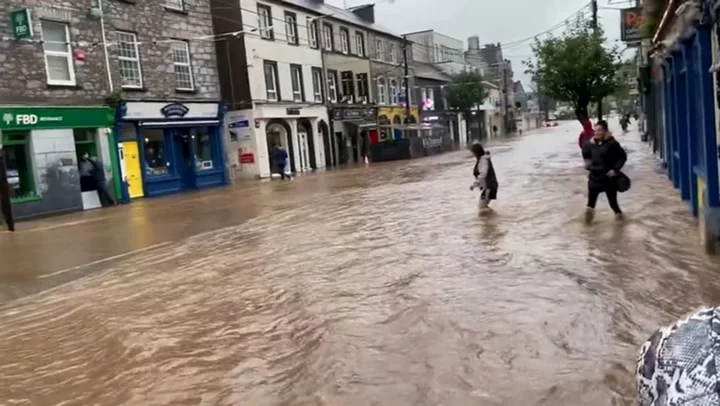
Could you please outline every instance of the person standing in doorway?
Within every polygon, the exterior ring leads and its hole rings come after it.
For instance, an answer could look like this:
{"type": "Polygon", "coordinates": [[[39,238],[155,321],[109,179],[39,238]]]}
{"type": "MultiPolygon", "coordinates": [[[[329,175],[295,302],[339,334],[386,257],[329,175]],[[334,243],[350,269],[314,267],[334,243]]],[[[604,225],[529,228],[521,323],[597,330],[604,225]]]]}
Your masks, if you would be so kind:
{"type": "Polygon", "coordinates": [[[282,180],[291,179],[290,175],[285,173],[285,168],[287,164],[288,157],[288,153],[283,149],[281,145],[276,145],[274,153],[274,162],[277,170],[280,175],[282,180]]]}
{"type": "Polygon", "coordinates": [[[623,216],[617,200],[618,190],[617,181],[621,170],[626,162],[627,156],[625,151],[620,144],[611,134],[608,130],[607,121],[601,120],[596,124],[593,138],[584,144],[582,149],[585,166],[589,173],[588,178],[588,198],[586,210],[586,222],[592,222],[594,215],[597,200],[600,194],[604,192],[607,197],[609,205],[619,219],[623,216]]]}
{"type": "Polygon", "coordinates": [[[112,206],[116,204],[115,200],[109,193],[107,189],[105,172],[103,166],[89,156],[87,152],[83,154],[83,161],[80,166],[81,168],[81,180],[84,172],[86,174],[89,164],[89,173],[101,203],[103,207],[112,206]]]}

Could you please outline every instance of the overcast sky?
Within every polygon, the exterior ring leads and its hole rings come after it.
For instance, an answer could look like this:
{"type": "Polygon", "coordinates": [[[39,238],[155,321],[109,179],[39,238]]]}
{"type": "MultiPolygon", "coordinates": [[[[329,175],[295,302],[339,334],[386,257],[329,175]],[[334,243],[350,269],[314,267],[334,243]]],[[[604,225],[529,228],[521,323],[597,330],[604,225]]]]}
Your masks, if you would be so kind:
{"type": "MultiPolygon", "coordinates": [[[[400,34],[429,29],[462,40],[467,49],[467,37],[478,34],[481,44],[496,43],[507,44],[533,36],[557,25],[590,2],[585,0],[382,0],[378,0],[375,9],[376,22],[400,34]]],[[[605,29],[609,42],[620,39],[620,11],[603,9],[603,7],[619,8],[632,6],[635,2],[627,2],[620,0],[599,0],[599,20],[605,29]]],[[[515,78],[521,80],[527,90],[530,82],[522,62],[531,56],[530,40],[522,43],[503,47],[504,56],[512,61],[515,78]]],[[[371,3],[370,0],[325,0],[327,4],[342,7],[344,2],[348,7],[371,3]]],[[[586,7],[583,13],[590,18],[590,7],[586,7]]],[[[563,29],[555,29],[554,33],[561,34],[563,29]]],[[[626,57],[632,54],[626,53],[626,57]]]]}

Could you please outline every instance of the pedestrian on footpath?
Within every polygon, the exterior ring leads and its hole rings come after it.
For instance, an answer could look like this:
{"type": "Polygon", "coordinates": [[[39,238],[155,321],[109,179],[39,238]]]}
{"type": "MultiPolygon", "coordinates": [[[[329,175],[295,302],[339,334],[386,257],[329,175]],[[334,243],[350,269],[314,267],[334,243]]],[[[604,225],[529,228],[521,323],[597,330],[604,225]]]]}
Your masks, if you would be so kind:
{"type": "Polygon", "coordinates": [[[604,192],[611,208],[618,218],[623,215],[617,200],[619,186],[618,182],[628,179],[621,171],[627,159],[626,152],[608,130],[607,121],[601,120],[596,124],[593,138],[583,145],[583,155],[586,170],[588,170],[588,198],[586,210],[586,220],[589,224],[594,219],[595,208],[599,195],[604,192]]]}
{"type": "Polygon", "coordinates": [[[720,311],[718,307],[707,307],[699,310],[681,319],[670,325],[657,330],[641,348],[641,353],[636,365],[637,399],[639,406],[720,406],[720,391],[718,390],[720,349],[720,311]]]}
{"type": "Polygon", "coordinates": [[[480,188],[479,208],[482,214],[488,212],[490,201],[497,199],[498,183],[491,158],[490,153],[484,150],[483,146],[479,142],[472,145],[471,150],[476,160],[473,171],[473,175],[476,181],[471,185],[470,190],[474,190],[476,188],[480,188]]]}
{"type": "Polygon", "coordinates": [[[288,153],[280,145],[276,145],[274,153],[274,162],[277,170],[281,177],[281,180],[291,179],[291,175],[285,173],[285,168],[287,164],[288,157],[288,153]]]}

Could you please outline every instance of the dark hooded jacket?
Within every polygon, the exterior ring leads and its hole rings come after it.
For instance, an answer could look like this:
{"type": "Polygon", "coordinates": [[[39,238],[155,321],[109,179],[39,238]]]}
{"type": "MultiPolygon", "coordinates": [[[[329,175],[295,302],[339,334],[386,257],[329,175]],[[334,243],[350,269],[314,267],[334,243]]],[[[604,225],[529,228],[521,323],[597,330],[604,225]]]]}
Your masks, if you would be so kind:
{"type": "Polygon", "coordinates": [[[589,187],[605,187],[612,180],[606,175],[609,171],[613,170],[617,172],[623,168],[627,158],[625,151],[616,139],[611,136],[599,142],[594,137],[585,143],[582,150],[586,168],[589,172],[589,187]]]}

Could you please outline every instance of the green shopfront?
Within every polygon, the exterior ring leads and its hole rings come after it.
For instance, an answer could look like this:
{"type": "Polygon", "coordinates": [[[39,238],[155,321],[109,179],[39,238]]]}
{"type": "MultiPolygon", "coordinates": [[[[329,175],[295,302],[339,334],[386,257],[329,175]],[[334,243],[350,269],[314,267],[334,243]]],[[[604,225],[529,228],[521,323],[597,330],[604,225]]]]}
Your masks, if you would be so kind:
{"type": "Polygon", "coordinates": [[[119,196],[120,186],[117,145],[113,135],[114,111],[106,107],[0,107],[0,134],[7,170],[13,214],[17,220],[100,207],[97,188],[92,182],[81,182],[79,167],[80,158],[86,153],[105,169],[106,187],[111,196],[119,196]]]}

